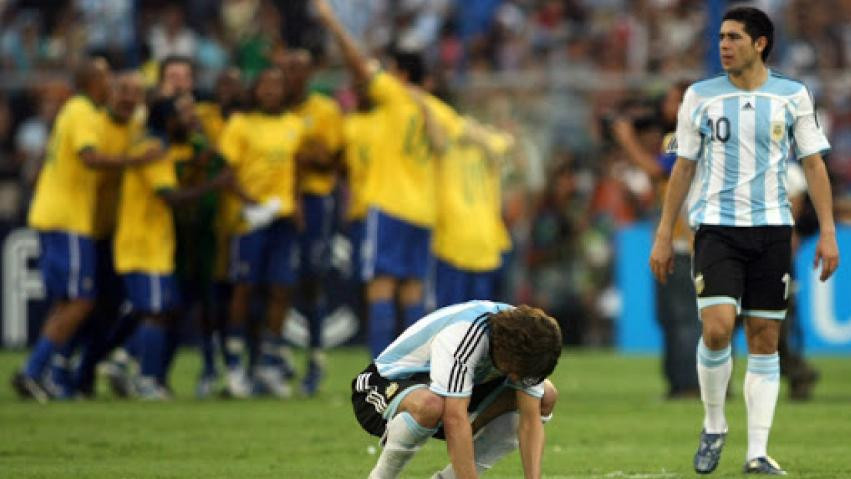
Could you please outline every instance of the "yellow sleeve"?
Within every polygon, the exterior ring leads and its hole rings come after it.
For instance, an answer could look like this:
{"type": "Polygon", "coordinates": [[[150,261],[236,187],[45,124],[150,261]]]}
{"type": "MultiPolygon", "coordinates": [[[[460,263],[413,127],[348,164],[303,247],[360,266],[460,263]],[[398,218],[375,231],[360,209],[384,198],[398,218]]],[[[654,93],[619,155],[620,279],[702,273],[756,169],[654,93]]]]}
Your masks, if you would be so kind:
{"type": "Polygon", "coordinates": [[[244,150],[244,145],[243,126],[244,122],[241,115],[233,115],[227,122],[219,140],[219,151],[223,156],[226,162],[230,165],[235,165],[241,160],[244,150]]]}
{"type": "Polygon", "coordinates": [[[511,147],[513,142],[510,135],[498,133],[488,133],[485,140],[488,150],[495,155],[504,155],[511,147]]]}
{"type": "Polygon", "coordinates": [[[98,146],[99,134],[102,128],[102,117],[98,111],[93,107],[89,105],[81,106],[75,110],[69,123],[71,130],[71,140],[72,152],[77,153],[88,148],[95,148],[98,146]]]}
{"type": "Polygon", "coordinates": [[[464,129],[464,120],[462,116],[457,113],[454,109],[438,99],[431,96],[426,96],[426,104],[438,125],[443,129],[450,141],[455,141],[460,137],[464,129]]]}
{"type": "Polygon", "coordinates": [[[164,190],[171,190],[177,188],[177,180],[175,168],[173,161],[169,158],[144,165],[142,173],[146,183],[150,186],[151,190],[155,191],[164,190]]]}
{"type": "Polygon", "coordinates": [[[343,116],[341,111],[334,100],[329,100],[324,120],[325,138],[326,146],[330,152],[334,153],[340,150],[343,145],[343,116]]]}
{"type": "Polygon", "coordinates": [[[369,84],[368,93],[371,99],[378,105],[394,102],[407,97],[409,95],[404,84],[392,75],[384,71],[379,71],[372,79],[369,84]]]}

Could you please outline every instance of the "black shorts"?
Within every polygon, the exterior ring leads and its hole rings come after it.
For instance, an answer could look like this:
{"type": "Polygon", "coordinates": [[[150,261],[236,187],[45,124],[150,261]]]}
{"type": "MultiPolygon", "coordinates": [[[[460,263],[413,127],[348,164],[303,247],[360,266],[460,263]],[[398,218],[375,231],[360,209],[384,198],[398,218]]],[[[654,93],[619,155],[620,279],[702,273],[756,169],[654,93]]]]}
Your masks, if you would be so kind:
{"type": "MultiPolygon", "coordinates": [[[[430,383],[430,373],[419,373],[405,379],[392,380],[382,377],[373,362],[352,380],[352,394],[351,399],[356,419],[363,429],[374,436],[381,437],[384,433],[387,421],[383,416],[390,402],[401,393],[411,387],[418,386],[428,387],[430,383]]],[[[474,385],[473,392],[468,409],[469,413],[476,411],[480,404],[506,384],[506,377],[500,377],[482,384],[474,385]]],[[[433,437],[440,439],[445,439],[442,424],[433,437]]]]}
{"type": "Polygon", "coordinates": [[[741,315],[783,320],[787,306],[790,285],[791,253],[791,226],[734,227],[707,225],[701,225],[695,234],[693,273],[699,308],[738,300],[741,308],[741,315]]]}

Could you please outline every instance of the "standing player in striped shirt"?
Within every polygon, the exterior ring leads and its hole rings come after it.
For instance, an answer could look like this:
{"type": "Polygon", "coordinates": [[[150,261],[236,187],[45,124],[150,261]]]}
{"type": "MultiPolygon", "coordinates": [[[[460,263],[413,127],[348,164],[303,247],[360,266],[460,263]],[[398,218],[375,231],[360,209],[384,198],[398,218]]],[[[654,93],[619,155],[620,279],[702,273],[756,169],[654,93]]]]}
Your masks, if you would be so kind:
{"type": "Polygon", "coordinates": [[[819,125],[811,96],[805,85],[772,72],[764,64],[773,44],[773,25],[763,11],[743,6],[725,13],[719,34],[721,61],[725,74],[693,84],[686,92],[679,113],[677,129],[677,159],[671,176],[650,260],[654,275],[663,283],[672,269],[672,228],[697,170],[698,176],[689,207],[689,224],[697,230],[694,247],[693,273],[704,334],[697,348],[699,380],[705,415],[698,451],[693,460],[697,473],[710,473],[717,467],[727,431],[724,404],[731,372],[730,341],[737,313],[743,315],[749,351],[744,393],[748,416],[748,448],[744,472],[786,475],[776,462],[767,456],[767,442],[779,390],[778,334],[786,312],[790,281],[792,218],[786,183],[786,160],[791,149],[802,164],[821,228],[813,266],[821,265],[821,281],[825,281],[837,269],[839,257],[832,211],[831,189],[821,153],[830,147],[819,125]]]}
{"type": "Polygon", "coordinates": [[[368,433],[382,437],[383,450],[369,479],[389,479],[398,477],[404,466],[430,437],[445,439],[451,462],[432,479],[472,478],[491,468],[498,460],[519,447],[525,478],[540,478],[544,439],[543,425],[551,418],[557,395],[555,388],[546,378],[553,372],[561,352],[562,336],[557,322],[539,309],[484,301],[471,301],[439,309],[417,321],[392,343],[361,373],[352,381],[352,401],[357,421],[368,433]]]}

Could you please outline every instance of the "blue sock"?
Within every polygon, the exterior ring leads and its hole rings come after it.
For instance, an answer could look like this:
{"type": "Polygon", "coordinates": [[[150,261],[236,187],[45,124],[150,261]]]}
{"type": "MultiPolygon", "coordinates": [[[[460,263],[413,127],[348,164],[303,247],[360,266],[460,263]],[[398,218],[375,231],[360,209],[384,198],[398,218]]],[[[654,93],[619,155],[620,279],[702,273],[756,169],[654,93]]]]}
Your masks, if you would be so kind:
{"type": "Polygon", "coordinates": [[[141,360],[144,348],[144,342],[142,332],[141,334],[142,327],[140,326],[128,337],[124,344],[124,348],[131,357],[141,360]]]}
{"type": "Polygon", "coordinates": [[[214,333],[205,333],[202,333],[202,335],[200,342],[200,347],[203,365],[202,376],[208,377],[216,375],[215,352],[216,347],[215,342],[214,333]]]}
{"type": "Polygon", "coordinates": [[[422,302],[411,305],[404,306],[404,322],[403,324],[404,328],[408,328],[414,323],[423,317],[425,313],[424,310],[424,306],[422,302]]]}
{"type": "Polygon", "coordinates": [[[314,350],[322,348],[322,339],[323,323],[326,313],[326,309],[319,304],[315,307],[308,308],[305,313],[308,321],[309,333],[309,347],[314,350]]]}
{"type": "Polygon", "coordinates": [[[161,384],[165,385],[167,382],[166,377],[176,355],[177,350],[179,346],[179,335],[175,328],[165,328],[165,336],[164,349],[162,355],[162,364],[160,370],[160,374],[157,378],[161,384]]]}
{"type": "Polygon", "coordinates": [[[51,359],[50,372],[51,378],[54,384],[60,388],[64,396],[70,396],[73,392],[71,368],[71,357],[76,347],[77,341],[72,340],[57,348],[55,348],[51,359]]]}
{"type": "Polygon", "coordinates": [[[370,303],[369,308],[369,323],[368,342],[371,355],[375,358],[391,343],[395,336],[396,322],[396,316],[395,307],[392,301],[386,300],[382,300],[370,303]]]}
{"type": "Polygon", "coordinates": [[[281,335],[269,331],[265,331],[261,343],[260,359],[259,364],[263,366],[280,366],[284,363],[281,354],[281,349],[283,346],[283,339],[281,335]]]}
{"type": "Polygon", "coordinates": [[[229,368],[239,367],[243,355],[245,351],[245,339],[244,328],[240,326],[227,325],[224,339],[223,352],[226,366],[229,368]]]}
{"type": "Polygon", "coordinates": [[[57,345],[44,336],[40,336],[31,353],[25,366],[24,373],[29,377],[36,380],[40,380],[45,368],[53,353],[57,349],[57,345]]]}
{"type": "Polygon", "coordinates": [[[138,330],[138,336],[140,337],[142,345],[141,358],[141,375],[145,377],[158,378],[162,376],[163,358],[166,346],[166,332],[164,328],[157,324],[147,323],[143,323],[138,330]]]}

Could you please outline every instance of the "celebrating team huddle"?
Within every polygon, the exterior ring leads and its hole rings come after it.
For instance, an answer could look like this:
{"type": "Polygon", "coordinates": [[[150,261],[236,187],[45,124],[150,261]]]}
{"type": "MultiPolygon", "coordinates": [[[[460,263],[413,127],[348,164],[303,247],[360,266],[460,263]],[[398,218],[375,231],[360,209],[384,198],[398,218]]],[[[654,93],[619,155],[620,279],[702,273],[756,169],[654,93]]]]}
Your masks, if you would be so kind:
{"type": "MultiPolygon", "coordinates": [[[[301,394],[315,396],[324,378],[323,319],[328,313],[333,235],[345,235],[351,247],[347,280],[362,296],[370,361],[351,381],[352,405],[359,426],[380,439],[383,449],[369,478],[395,478],[429,437],[446,440],[450,463],[433,478],[475,477],[518,448],[526,477],[540,477],[545,425],[552,417],[558,393],[550,380],[562,352],[560,323],[539,309],[496,302],[500,269],[511,243],[501,216],[500,180],[502,164],[516,142],[512,136],[459,113],[424,87],[427,77],[420,57],[396,53],[383,70],[361,52],[326,0],[313,1],[318,19],[334,40],[350,73],[353,104],[345,114],[337,100],[309,89],[315,59],[305,50],[278,51],[245,89],[239,70],[222,72],[211,99],[195,93],[192,61],[174,56],[161,62],[157,86],[147,93],[139,72],[113,72],[102,58],[87,59],[75,74],[76,95],[67,101],[56,119],[30,211],[28,224],[39,234],[42,274],[52,306],[32,353],[11,382],[19,395],[41,401],[94,396],[97,365],[104,363],[114,391],[152,401],[171,398],[168,376],[184,319],[197,320],[203,368],[196,383],[199,398],[219,392],[218,354],[224,364],[222,393],[230,397],[291,397],[296,376],[301,394]],[[298,372],[283,332],[288,313],[295,305],[308,321],[308,348],[303,372],[298,372]]],[[[802,161],[822,231],[816,254],[825,281],[839,265],[829,190],[821,154],[828,147],[807,88],[764,67],[774,34],[770,20],[757,9],[737,8],[726,14],[720,34],[723,75],[693,84],[685,93],[677,124],[675,164],[649,265],[662,283],[672,268],[671,230],[691,187],[689,218],[696,231],[693,273],[704,334],[697,346],[698,372],[705,415],[693,469],[708,474],[717,468],[728,431],[724,408],[731,368],[730,338],[736,317],[744,316],[750,352],[744,390],[748,411],[746,473],[786,474],[766,451],[778,390],[777,334],[788,303],[792,219],[786,187],[786,161],[791,150],[802,161]]]]}

